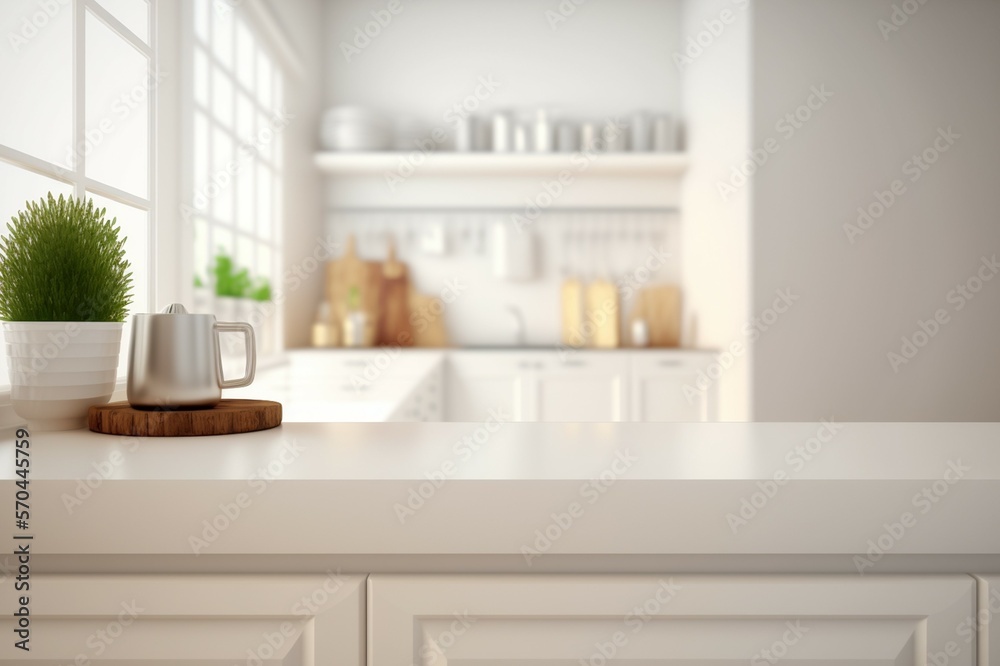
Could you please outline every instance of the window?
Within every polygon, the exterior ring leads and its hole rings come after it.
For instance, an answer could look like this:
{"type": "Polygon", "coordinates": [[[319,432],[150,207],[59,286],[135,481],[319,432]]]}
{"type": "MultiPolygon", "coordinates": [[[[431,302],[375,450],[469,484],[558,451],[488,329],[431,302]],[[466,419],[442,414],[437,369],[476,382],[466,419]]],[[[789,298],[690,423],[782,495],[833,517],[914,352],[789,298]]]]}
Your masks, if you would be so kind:
{"type": "MultiPolygon", "coordinates": [[[[146,312],[152,303],[152,277],[155,263],[149,242],[154,224],[154,132],[156,88],[159,82],[153,41],[156,0],[57,0],[41,3],[36,0],[4,0],[4,16],[0,21],[5,43],[0,48],[0,86],[9,98],[0,107],[0,213],[6,221],[29,201],[40,199],[50,192],[91,198],[117,220],[126,240],[126,255],[132,265],[134,288],[132,312],[146,312]]],[[[118,374],[125,375],[129,331],[126,323],[118,374]]],[[[7,389],[8,380],[5,355],[0,354],[0,388],[7,389]]]]}
{"type": "Polygon", "coordinates": [[[183,207],[185,218],[193,227],[195,285],[205,285],[195,303],[196,310],[213,312],[222,319],[250,320],[257,332],[259,355],[280,349],[279,313],[269,304],[218,295],[212,267],[219,253],[231,258],[236,272],[246,270],[254,289],[273,284],[280,274],[282,193],[282,132],[289,119],[283,110],[283,74],[240,3],[229,0],[194,0],[192,22],[190,113],[190,157],[187,167],[189,204],[183,207]]]}

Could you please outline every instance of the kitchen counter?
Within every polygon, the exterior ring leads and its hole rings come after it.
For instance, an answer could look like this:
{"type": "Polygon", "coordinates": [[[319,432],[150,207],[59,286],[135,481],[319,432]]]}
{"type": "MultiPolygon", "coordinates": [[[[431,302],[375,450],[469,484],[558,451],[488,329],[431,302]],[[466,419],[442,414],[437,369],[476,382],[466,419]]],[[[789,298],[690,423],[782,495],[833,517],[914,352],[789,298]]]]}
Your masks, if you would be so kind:
{"type": "MultiPolygon", "coordinates": [[[[509,415],[495,414],[482,423],[289,423],[268,432],[213,438],[129,439],[84,432],[41,433],[31,436],[31,500],[35,563],[47,571],[134,570],[155,565],[157,571],[314,569],[335,563],[347,570],[465,571],[628,570],[849,571],[1000,572],[1000,533],[994,513],[1000,505],[1000,424],[779,424],[529,424],[504,422],[509,415]]],[[[13,503],[15,477],[10,462],[2,470],[3,495],[13,503]]],[[[0,445],[4,461],[15,459],[11,432],[0,445]]],[[[4,511],[3,530],[14,534],[13,511],[4,511]]]]}

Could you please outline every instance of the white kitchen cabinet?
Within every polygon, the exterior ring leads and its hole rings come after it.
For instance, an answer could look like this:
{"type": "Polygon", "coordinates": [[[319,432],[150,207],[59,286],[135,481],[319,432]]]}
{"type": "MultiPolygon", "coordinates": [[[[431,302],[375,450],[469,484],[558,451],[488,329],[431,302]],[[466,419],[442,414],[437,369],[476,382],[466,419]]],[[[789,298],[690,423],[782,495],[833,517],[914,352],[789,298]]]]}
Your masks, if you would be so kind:
{"type": "Polygon", "coordinates": [[[748,664],[763,666],[777,663],[821,665],[871,664],[972,666],[975,662],[975,642],[962,643],[955,630],[976,611],[975,580],[966,576],[620,576],[584,575],[507,576],[499,575],[437,576],[372,575],[369,579],[369,666],[472,664],[596,664],[613,663],[748,664]]]}
{"type": "Polygon", "coordinates": [[[964,644],[968,639],[971,629],[978,625],[980,631],[979,640],[978,662],[979,666],[1000,666],[1000,576],[987,576],[977,578],[978,588],[978,612],[974,622],[971,618],[962,628],[958,640],[964,644]]]}
{"type": "Polygon", "coordinates": [[[627,415],[624,404],[628,378],[628,360],[624,353],[583,351],[564,353],[553,350],[514,351],[452,352],[448,356],[447,391],[448,395],[446,415],[449,421],[478,421],[487,417],[490,409],[502,408],[517,422],[539,421],[550,422],[572,421],[589,422],[622,421],[627,415]]]}
{"type": "Polygon", "coordinates": [[[500,411],[516,422],[528,420],[526,390],[531,379],[531,369],[537,361],[534,354],[528,353],[495,351],[469,352],[449,352],[446,362],[446,406],[445,413],[447,421],[483,421],[494,412],[500,411]]]}
{"type": "Polygon", "coordinates": [[[288,666],[361,666],[364,662],[365,611],[364,576],[321,575],[39,575],[31,577],[31,625],[30,652],[14,647],[15,593],[8,579],[3,600],[3,631],[7,639],[0,644],[0,664],[152,664],[188,665],[277,664],[288,666]]]}
{"type": "Polygon", "coordinates": [[[715,420],[716,403],[714,382],[703,391],[698,387],[699,373],[705,371],[715,359],[715,354],[683,351],[649,351],[631,353],[631,420],[642,422],[695,422],[715,420]]]}
{"type": "Polygon", "coordinates": [[[583,350],[564,353],[554,348],[550,351],[457,351],[448,353],[446,381],[447,402],[446,419],[450,421],[476,421],[485,418],[489,409],[504,408],[518,421],[570,422],[661,421],[669,422],[703,421],[715,419],[714,387],[686,396],[685,387],[697,387],[698,373],[716,358],[710,353],[674,350],[668,351],[641,350],[623,351],[583,350]]]}
{"type": "Polygon", "coordinates": [[[628,358],[624,352],[562,352],[547,353],[540,356],[528,396],[531,401],[528,420],[546,422],[615,422],[627,420],[628,358]]]}

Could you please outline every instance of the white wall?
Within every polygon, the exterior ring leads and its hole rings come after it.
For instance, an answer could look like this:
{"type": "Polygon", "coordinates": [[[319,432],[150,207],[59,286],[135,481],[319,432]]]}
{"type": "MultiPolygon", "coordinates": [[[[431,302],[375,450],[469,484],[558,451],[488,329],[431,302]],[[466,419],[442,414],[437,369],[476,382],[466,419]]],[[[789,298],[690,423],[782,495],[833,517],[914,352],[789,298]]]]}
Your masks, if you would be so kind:
{"type": "Polygon", "coordinates": [[[758,342],[754,354],[754,418],[762,420],[802,420],[833,416],[842,420],[997,420],[1000,416],[1000,354],[996,353],[1000,317],[1000,279],[989,282],[960,311],[948,292],[975,275],[981,257],[1000,253],[1000,237],[996,201],[1000,147],[1000,3],[988,0],[894,2],[919,10],[886,39],[877,22],[891,20],[893,0],[760,0],[755,7],[753,42],[753,144],[759,147],[767,137],[783,137],[775,123],[805,101],[812,86],[825,86],[835,94],[771,157],[753,181],[753,222],[754,309],[759,311],[773,301],[775,289],[791,288],[800,298],[758,342]],[[843,227],[858,220],[858,206],[869,206],[897,178],[906,189],[880,218],[852,244],[843,227]],[[914,358],[894,371],[886,355],[901,352],[903,336],[911,337],[940,309],[949,319],[914,358]],[[951,127],[961,137],[914,183],[903,164],[932,145],[939,129],[951,127]]]}
{"type": "Polygon", "coordinates": [[[367,48],[347,59],[340,44],[354,42],[356,29],[373,20],[370,12],[386,11],[389,0],[330,0],[326,20],[327,57],[326,99],[329,104],[362,104],[396,115],[413,115],[430,124],[445,125],[444,112],[473,92],[480,77],[492,77],[501,85],[481,108],[529,108],[552,105],[572,116],[623,113],[639,108],[669,111],[678,109],[678,76],[669,59],[676,47],[679,4],[676,0],[621,0],[583,3],[565,20],[552,25],[546,12],[557,11],[560,0],[397,0],[401,9],[367,48]]]}
{"type": "Polygon", "coordinates": [[[692,49],[690,62],[683,64],[682,100],[687,132],[687,150],[692,164],[683,181],[683,282],[685,289],[685,312],[692,334],[687,343],[695,346],[725,350],[739,344],[731,361],[717,376],[705,379],[718,387],[720,420],[748,420],[750,411],[750,340],[743,331],[749,313],[750,281],[748,260],[749,196],[745,188],[723,202],[717,193],[716,182],[745,155],[750,138],[749,110],[751,98],[749,61],[751,17],[747,6],[731,0],[688,0],[684,5],[682,44],[686,49],[689,39],[707,43],[701,52],[692,49]],[[706,20],[717,30],[712,41],[705,37],[706,20]]]}

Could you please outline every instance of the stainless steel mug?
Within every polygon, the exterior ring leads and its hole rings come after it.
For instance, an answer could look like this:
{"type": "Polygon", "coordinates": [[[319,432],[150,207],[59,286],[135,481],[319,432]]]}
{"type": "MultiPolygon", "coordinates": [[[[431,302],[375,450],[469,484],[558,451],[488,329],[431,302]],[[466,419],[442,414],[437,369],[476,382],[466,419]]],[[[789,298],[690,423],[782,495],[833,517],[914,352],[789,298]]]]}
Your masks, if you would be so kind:
{"type": "Polygon", "coordinates": [[[129,405],[142,409],[169,408],[209,408],[219,403],[222,389],[249,386],[254,379],[256,360],[255,338],[251,324],[239,322],[218,322],[212,314],[189,314],[181,304],[173,304],[160,313],[134,315],[130,347],[127,393],[129,405]],[[224,379],[218,334],[225,332],[243,332],[246,342],[246,375],[240,379],[224,379]]]}

